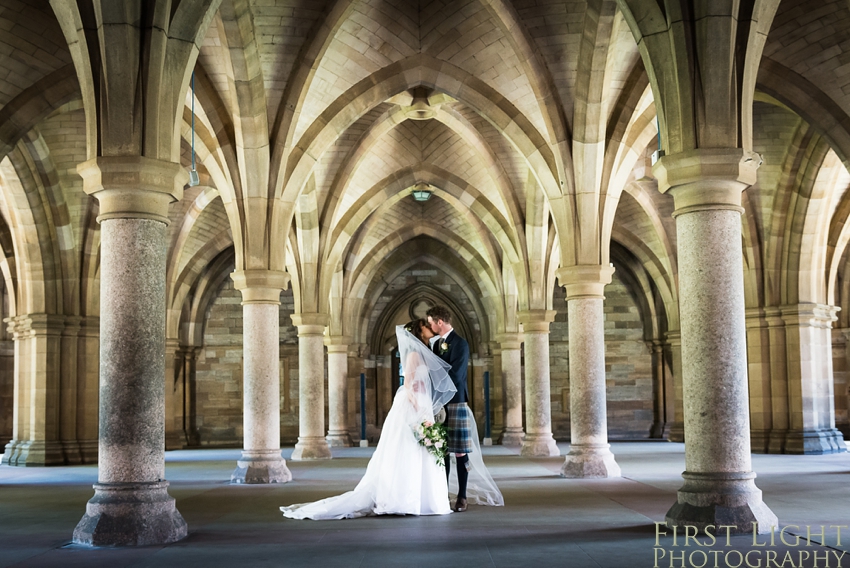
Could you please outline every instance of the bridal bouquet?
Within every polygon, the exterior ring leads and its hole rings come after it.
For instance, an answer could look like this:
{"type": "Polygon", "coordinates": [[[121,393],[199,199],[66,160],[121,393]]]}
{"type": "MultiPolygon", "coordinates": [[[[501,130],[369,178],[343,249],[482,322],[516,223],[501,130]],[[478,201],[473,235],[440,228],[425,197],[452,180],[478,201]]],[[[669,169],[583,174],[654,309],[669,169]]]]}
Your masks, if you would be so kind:
{"type": "Polygon", "coordinates": [[[446,428],[444,424],[434,422],[426,420],[419,425],[418,428],[414,429],[414,433],[420,445],[424,446],[429,453],[433,455],[438,465],[443,466],[445,462],[447,444],[446,437],[446,428]]]}

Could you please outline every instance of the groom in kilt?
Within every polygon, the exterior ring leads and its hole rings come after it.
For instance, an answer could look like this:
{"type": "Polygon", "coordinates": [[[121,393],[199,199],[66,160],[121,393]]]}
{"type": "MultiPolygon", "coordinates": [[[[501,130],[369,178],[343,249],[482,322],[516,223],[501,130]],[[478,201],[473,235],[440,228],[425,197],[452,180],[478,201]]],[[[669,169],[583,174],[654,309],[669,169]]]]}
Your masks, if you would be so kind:
{"type": "MultiPolygon", "coordinates": [[[[455,454],[457,464],[458,492],[457,499],[453,511],[462,512],[467,510],[467,488],[469,459],[467,454],[473,452],[471,436],[478,434],[471,431],[470,415],[471,411],[468,406],[467,371],[469,356],[469,344],[453,330],[451,313],[446,307],[437,305],[427,311],[427,319],[429,327],[436,336],[432,346],[433,352],[450,365],[449,375],[457,390],[456,395],[446,404],[447,452],[455,454]]],[[[451,459],[445,459],[447,480],[451,470],[451,459]]]]}

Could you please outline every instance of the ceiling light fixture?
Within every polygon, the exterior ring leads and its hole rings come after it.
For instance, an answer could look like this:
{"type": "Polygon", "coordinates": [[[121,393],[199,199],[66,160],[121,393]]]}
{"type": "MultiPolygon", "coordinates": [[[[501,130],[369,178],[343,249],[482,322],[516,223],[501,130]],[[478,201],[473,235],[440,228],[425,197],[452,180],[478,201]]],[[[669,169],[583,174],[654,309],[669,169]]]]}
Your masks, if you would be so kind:
{"type": "Polygon", "coordinates": [[[429,200],[432,194],[432,191],[430,191],[430,185],[421,182],[416,184],[413,188],[412,194],[414,198],[418,202],[425,202],[429,200]]]}
{"type": "Polygon", "coordinates": [[[189,175],[189,186],[192,187],[198,186],[200,182],[198,172],[196,171],[195,158],[195,109],[194,111],[195,103],[195,96],[194,81],[195,75],[193,70],[191,78],[191,89],[192,93],[191,112],[192,117],[191,128],[191,140],[192,166],[189,175]]]}

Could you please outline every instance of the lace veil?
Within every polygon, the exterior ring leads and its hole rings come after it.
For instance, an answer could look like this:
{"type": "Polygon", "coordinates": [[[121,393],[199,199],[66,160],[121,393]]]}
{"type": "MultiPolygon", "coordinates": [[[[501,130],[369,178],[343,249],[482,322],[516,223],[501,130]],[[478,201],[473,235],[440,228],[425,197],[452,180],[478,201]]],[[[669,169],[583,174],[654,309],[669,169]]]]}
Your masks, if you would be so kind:
{"type": "Polygon", "coordinates": [[[430,348],[419,340],[400,324],[396,329],[400,359],[404,368],[405,382],[416,381],[413,386],[414,389],[424,389],[430,396],[432,404],[432,413],[437,414],[442,407],[455,395],[456,389],[448,373],[451,366],[433,353],[430,348]]]}
{"type": "MultiPolygon", "coordinates": [[[[474,505],[497,506],[504,506],[504,500],[503,496],[484,463],[478,436],[478,429],[472,411],[470,409],[470,435],[473,451],[467,455],[469,459],[468,464],[467,499],[469,504],[474,505]]],[[[454,499],[458,492],[458,484],[456,476],[452,475],[449,481],[449,492],[454,499]]],[[[455,455],[451,453],[452,469],[458,468],[455,455]]]]}

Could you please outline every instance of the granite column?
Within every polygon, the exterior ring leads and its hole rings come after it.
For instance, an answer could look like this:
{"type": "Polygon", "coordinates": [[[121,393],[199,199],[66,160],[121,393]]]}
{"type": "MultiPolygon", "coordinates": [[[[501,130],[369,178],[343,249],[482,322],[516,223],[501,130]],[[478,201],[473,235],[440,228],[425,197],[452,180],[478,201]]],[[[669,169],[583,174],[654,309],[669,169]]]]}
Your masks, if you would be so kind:
{"type": "Polygon", "coordinates": [[[614,270],[612,266],[575,266],[560,269],[557,274],[561,285],[565,286],[567,294],[569,335],[570,407],[571,441],[570,450],[561,469],[561,475],[570,478],[597,478],[618,477],[622,474],[610,449],[607,436],[607,408],[605,362],[603,295],[604,286],[610,283],[614,270]]]}
{"type": "Polygon", "coordinates": [[[522,385],[521,346],[519,335],[515,333],[505,333],[497,337],[501,347],[501,369],[504,386],[505,424],[501,439],[502,445],[511,446],[521,446],[525,436],[522,424],[522,385]]]}
{"type": "Polygon", "coordinates": [[[525,347],[526,434],[521,449],[521,455],[527,456],[548,457],[561,455],[552,434],[551,421],[550,372],[549,351],[549,325],[554,319],[555,311],[531,310],[518,313],[518,318],[523,327],[523,332],[525,347]]]}
{"type": "Polygon", "coordinates": [[[348,366],[348,352],[350,337],[333,336],[327,338],[328,366],[328,392],[329,426],[326,441],[330,447],[347,447],[352,445],[347,426],[348,366]]]}
{"type": "Polygon", "coordinates": [[[260,269],[236,271],[231,275],[235,288],[241,291],[243,299],[243,355],[244,359],[243,384],[243,452],[231,477],[231,483],[263,484],[268,483],[284,483],[291,480],[292,476],[280,452],[280,325],[279,308],[281,291],[286,288],[290,277],[284,272],[260,269]]]}
{"type": "Polygon", "coordinates": [[[298,328],[299,348],[299,437],[291,458],[298,461],[305,460],[328,459],[332,457],[324,432],[324,359],[323,334],[329,319],[328,315],[316,313],[299,313],[291,316],[294,325],[298,328]]]}
{"type": "Polygon", "coordinates": [[[101,243],[100,389],[98,482],[94,485],[95,493],[73,535],[73,542],[97,546],[148,545],[169,543],[186,537],[187,526],[167,491],[164,461],[165,431],[165,315],[166,235],[168,205],[181,197],[185,171],[178,164],[141,157],[99,157],[82,164],[77,168],[83,178],[85,192],[98,198],[100,207],[101,243]]]}
{"type": "Polygon", "coordinates": [[[683,474],[684,484],[678,492],[678,500],[667,513],[666,520],[672,526],[690,525],[702,529],[709,525],[735,525],[734,532],[751,532],[755,522],[759,533],[770,532],[778,519],[762,500],[761,492],[755,485],[750,452],[750,435],[741,225],[741,192],[755,181],[759,157],[736,148],[692,151],[662,158],[653,168],[661,190],[670,192],[674,198],[678,253],[684,409],[684,421],[686,470],[683,474]]]}

